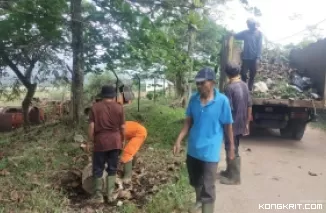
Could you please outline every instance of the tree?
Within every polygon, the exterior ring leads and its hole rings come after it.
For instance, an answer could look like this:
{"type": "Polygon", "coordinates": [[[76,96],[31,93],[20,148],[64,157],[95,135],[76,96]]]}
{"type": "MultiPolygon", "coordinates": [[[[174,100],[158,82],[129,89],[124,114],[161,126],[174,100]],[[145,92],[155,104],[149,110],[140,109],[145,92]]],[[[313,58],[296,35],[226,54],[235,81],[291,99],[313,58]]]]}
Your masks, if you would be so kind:
{"type": "Polygon", "coordinates": [[[84,64],[83,53],[84,55],[83,48],[83,41],[82,8],[82,0],[71,0],[71,26],[72,42],[71,46],[72,46],[73,57],[72,80],[71,90],[72,92],[72,115],[73,121],[77,124],[79,124],[82,113],[83,84],[84,78],[84,64]]]}
{"type": "Polygon", "coordinates": [[[50,65],[56,57],[55,55],[59,48],[61,40],[62,28],[61,28],[64,23],[63,14],[66,9],[66,2],[63,0],[53,0],[50,5],[47,0],[17,0],[1,5],[2,13],[6,16],[0,23],[0,66],[4,68],[8,67],[14,72],[21,83],[28,90],[22,103],[25,127],[29,127],[28,110],[37,87],[37,81],[35,77],[45,71],[41,65],[50,65]],[[36,69],[39,72],[35,73],[36,69]]]}

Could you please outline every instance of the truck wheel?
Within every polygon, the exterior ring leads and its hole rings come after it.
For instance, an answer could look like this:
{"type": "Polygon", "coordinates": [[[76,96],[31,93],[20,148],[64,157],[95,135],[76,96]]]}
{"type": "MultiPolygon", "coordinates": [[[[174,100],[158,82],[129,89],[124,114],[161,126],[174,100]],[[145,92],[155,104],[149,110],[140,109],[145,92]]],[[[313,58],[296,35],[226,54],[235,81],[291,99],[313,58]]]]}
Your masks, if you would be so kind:
{"type": "Polygon", "coordinates": [[[280,128],[280,133],[281,137],[286,138],[291,138],[292,131],[291,130],[289,126],[286,127],[281,129],[280,128]]]}
{"type": "Polygon", "coordinates": [[[299,141],[302,139],[305,132],[306,127],[306,123],[299,122],[295,124],[293,122],[292,127],[292,139],[299,141]]]}

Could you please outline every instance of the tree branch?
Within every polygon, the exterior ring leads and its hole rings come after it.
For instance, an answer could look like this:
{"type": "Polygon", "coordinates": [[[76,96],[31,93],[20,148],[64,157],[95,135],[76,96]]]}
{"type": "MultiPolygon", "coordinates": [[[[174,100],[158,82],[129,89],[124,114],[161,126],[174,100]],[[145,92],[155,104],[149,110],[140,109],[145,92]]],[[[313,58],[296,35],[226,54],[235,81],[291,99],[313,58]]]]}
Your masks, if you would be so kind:
{"type": "Polygon", "coordinates": [[[1,43],[0,48],[0,55],[5,63],[12,69],[17,76],[19,80],[23,83],[23,85],[27,88],[29,87],[30,83],[27,79],[18,68],[10,59],[8,55],[6,54],[4,50],[4,47],[1,43]]]}
{"type": "Polygon", "coordinates": [[[28,68],[25,73],[25,78],[28,79],[29,83],[31,79],[31,75],[37,61],[38,61],[38,57],[37,59],[36,57],[32,59],[28,68]]]}

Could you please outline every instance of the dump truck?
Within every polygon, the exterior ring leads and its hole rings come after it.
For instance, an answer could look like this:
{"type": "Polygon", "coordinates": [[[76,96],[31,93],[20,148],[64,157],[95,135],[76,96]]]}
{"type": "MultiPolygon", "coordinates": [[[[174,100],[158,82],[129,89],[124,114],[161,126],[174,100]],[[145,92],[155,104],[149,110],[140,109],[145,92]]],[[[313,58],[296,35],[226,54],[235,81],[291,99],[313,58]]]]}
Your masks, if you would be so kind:
{"type": "MultiPolygon", "coordinates": [[[[318,101],[311,98],[303,99],[299,99],[291,98],[287,99],[273,98],[257,98],[253,96],[253,102],[251,120],[252,120],[251,127],[267,128],[272,129],[279,129],[282,137],[291,138],[291,139],[300,141],[303,137],[308,123],[316,120],[317,115],[316,110],[325,108],[326,104],[326,90],[325,86],[326,80],[326,61],[323,57],[326,53],[326,40],[321,40],[304,48],[292,50],[289,57],[289,64],[293,69],[304,70],[317,90],[320,97],[318,101]]],[[[241,49],[236,45],[232,36],[225,36],[222,41],[222,46],[220,56],[220,72],[219,87],[220,91],[223,91],[228,79],[227,78],[224,71],[225,67],[228,62],[232,62],[241,65],[241,49]]]]}

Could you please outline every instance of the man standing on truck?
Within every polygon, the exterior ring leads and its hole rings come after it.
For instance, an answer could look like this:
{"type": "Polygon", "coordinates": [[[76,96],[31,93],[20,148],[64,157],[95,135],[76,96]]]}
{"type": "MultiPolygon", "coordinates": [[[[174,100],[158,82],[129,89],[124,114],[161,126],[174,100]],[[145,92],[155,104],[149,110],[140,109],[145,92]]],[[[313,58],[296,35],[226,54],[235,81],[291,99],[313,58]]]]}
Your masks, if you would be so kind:
{"type": "Polygon", "coordinates": [[[252,110],[252,102],[250,93],[247,86],[240,78],[240,68],[238,65],[230,63],[231,64],[227,64],[225,71],[228,78],[229,78],[229,82],[226,86],[225,90],[225,94],[229,100],[232,112],[233,122],[233,129],[235,148],[235,159],[231,161],[228,155],[230,152],[230,138],[225,134],[225,145],[227,169],[219,174],[221,175],[220,183],[229,185],[233,185],[240,184],[241,180],[240,175],[240,162],[239,150],[240,138],[244,135],[249,134],[249,129],[250,117],[252,110]]]}
{"type": "Polygon", "coordinates": [[[125,118],[124,113],[123,106],[115,101],[116,95],[116,89],[112,86],[103,86],[101,92],[101,100],[93,104],[89,114],[89,128],[88,133],[90,141],[94,141],[93,158],[93,162],[94,194],[90,201],[93,203],[103,203],[102,186],[102,177],[106,162],[107,164],[107,168],[106,170],[108,174],[107,179],[107,185],[106,194],[109,202],[113,201],[112,195],[115,185],[116,175],[121,151],[123,147],[125,118]]]}
{"type": "Polygon", "coordinates": [[[247,82],[247,75],[248,69],[250,74],[249,79],[248,86],[250,91],[252,91],[254,82],[254,80],[258,67],[258,65],[261,59],[262,45],[262,34],[257,28],[258,23],[253,19],[248,19],[247,22],[248,30],[245,30],[236,34],[234,34],[234,38],[238,40],[243,40],[244,42],[244,48],[241,56],[242,60],[242,62],[241,77],[244,82],[247,82]]]}
{"type": "Polygon", "coordinates": [[[209,68],[204,68],[198,72],[195,78],[198,92],[193,95],[190,100],[186,112],[186,118],[182,129],[175,143],[173,150],[175,155],[179,153],[181,148],[181,143],[185,136],[189,133],[189,137],[186,163],[190,180],[190,184],[195,188],[196,196],[196,202],[189,212],[197,213],[201,210],[202,213],[214,213],[216,172],[220,158],[220,153],[223,137],[224,130],[230,139],[230,151],[229,155],[230,160],[234,160],[234,147],[232,127],[232,117],[230,105],[228,98],[215,89],[215,84],[216,76],[214,71],[209,68]]]}

